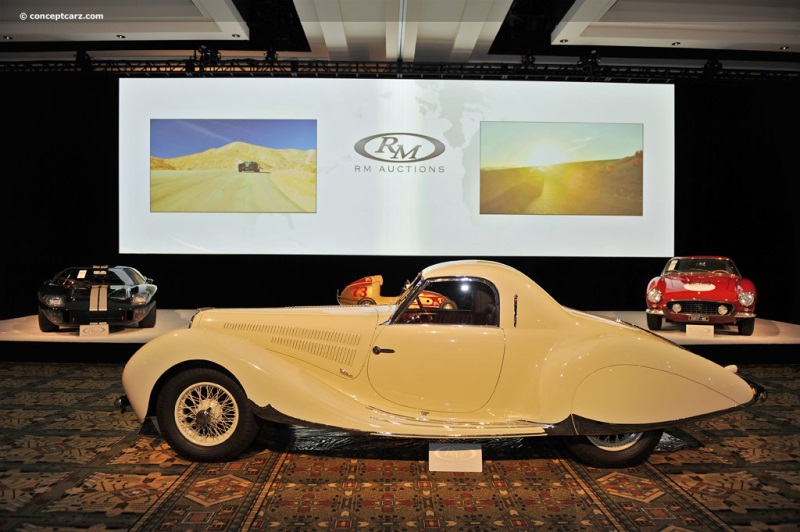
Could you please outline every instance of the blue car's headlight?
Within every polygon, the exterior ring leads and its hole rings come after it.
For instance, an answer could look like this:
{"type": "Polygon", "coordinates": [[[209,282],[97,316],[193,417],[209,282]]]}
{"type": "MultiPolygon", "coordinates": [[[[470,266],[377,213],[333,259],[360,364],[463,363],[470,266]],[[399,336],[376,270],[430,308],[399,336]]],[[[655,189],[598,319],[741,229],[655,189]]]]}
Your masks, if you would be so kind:
{"type": "Polygon", "coordinates": [[[44,304],[49,307],[61,307],[65,306],[65,297],[62,295],[45,295],[42,299],[44,304]]]}
{"type": "Polygon", "coordinates": [[[141,292],[132,295],[131,301],[133,305],[144,305],[148,303],[151,295],[149,291],[141,292]]]}

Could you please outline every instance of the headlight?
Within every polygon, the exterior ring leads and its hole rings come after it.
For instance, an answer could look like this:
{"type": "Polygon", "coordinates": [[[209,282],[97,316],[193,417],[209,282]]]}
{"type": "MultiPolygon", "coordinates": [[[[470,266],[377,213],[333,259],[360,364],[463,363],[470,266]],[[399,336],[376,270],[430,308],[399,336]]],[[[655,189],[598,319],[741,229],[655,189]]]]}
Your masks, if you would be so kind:
{"type": "Polygon", "coordinates": [[[741,292],[738,296],[738,302],[744,306],[749,306],[753,304],[755,299],[755,294],[746,290],[745,292],[741,292]]]}
{"type": "Polygon", "coordinates": [[[62,295],[47,295],[43,297],[43,301],[46,306],[53,307],[61,307],[65,306],[65,297],[62,295]]]}
{"type": "Polygon", "coordinates": [[[718,313],[721,315],[725,315],[728,313],[728,309],[726,305],[719,305],[718,309],[718,313]]]}
{"type": "Polygon", "coordinates": [[[150,298],[150,292],[147,291],[138,293],[132,295],[132,305],[143,305],[147,304],[150,298]]]}
{"type": "Polygon", "coordinates": [[[647,292],[647,300],[653,303],[657,303],[661,301],[662,297],[662,295],[661,291],[655,288],[652,289],[647,292]]]}
{"type": "Polygon", "coordinates": [[[679,303],[675,303],[671,306],[671,310],[675,313],[680,313],[681,309],[682,311],[682,307],[679,303]]]}

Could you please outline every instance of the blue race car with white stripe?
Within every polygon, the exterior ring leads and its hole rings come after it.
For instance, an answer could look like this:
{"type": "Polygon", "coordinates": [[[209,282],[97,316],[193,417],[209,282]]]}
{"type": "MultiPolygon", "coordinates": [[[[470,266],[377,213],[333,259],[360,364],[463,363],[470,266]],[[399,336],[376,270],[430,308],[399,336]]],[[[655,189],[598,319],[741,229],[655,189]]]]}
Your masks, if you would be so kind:
{"type": "Polygon", "coordinates": [[[151,328],[155,326],[157,314],[155,296],[157,288],[152,279],[145,277],[137,269],[127,266],[88,266],[84,267],[69,267],[59,272],[51,279],[43,283],[38,292],[39,307],[38,312],[39,327],[42,332],[52,332],[62,328],[73,328],[94,323],[105,323],[111,326],[124,326],[137,325],[144,328],[151,328]]]}

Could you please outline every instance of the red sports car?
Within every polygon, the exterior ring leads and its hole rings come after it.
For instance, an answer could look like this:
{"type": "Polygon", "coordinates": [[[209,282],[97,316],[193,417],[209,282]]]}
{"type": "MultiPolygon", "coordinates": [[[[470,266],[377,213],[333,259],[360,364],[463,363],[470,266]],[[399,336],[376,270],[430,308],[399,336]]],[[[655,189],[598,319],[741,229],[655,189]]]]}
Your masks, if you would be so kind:
{"type": "Polygon", "coordinates": [[[648,284],[646,294],[648,327],[652,330],[660,330],[663,320],[678,323],[720,325],[737,325],[739,334],[748,336],[753,334],[755,321],[756,290],[753,282],[743,277],[731,259],[718,256],[688,256],[672,258],[668,261],[660,276],[653,278],[648,284]]]}

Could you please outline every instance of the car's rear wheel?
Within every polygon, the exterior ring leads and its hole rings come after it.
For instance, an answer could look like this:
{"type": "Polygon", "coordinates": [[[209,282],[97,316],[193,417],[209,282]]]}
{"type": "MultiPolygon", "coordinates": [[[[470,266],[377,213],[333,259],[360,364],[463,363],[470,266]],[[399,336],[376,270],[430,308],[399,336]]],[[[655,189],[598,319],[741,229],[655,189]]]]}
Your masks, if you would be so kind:
{"type": "Polygon", "coordinates": [[[180,372],[167,381],[158,397],[157,408],[157,420],[164,438],[179,455],[194,461],[226,461],[233,460],[248,448],[258,435],[259,423],[250,408],[245,394],[239,384],[226,374],[210,368],[196,368],[180,372]]]}
{"type": "Polygon", "coordinates": [[[453,301],[449,299],[445,299],[440,305],[440,308],[444,310],[457,310],[457,304],[453,301]]]}
{"type": "Polygon", "coordinates": [[[157,308],[155,302],[152,307],[148,314],[138,323],[141,328],[152,328],[156,325],[157,313],[157,308]]]}
{"type": "Polygon", "coordinates": [[[581,461],[593,467],[602,468],[623,468],[639,465],[647,459],[660,441],[663,430],[651,431],[600,436],[584,436],[570,437],[566,439],[567,445],[571,452],[581,461]]]}
{"type": "Polygon", "coordinates": [[[357,305],[375,305],[376,303],[375,299],[369,298],[361,298],[357,303],[357,305]]]}
{"type": "Polygon", "coordinates": [[[647,313],[647,325],[650,330],[660,330],[662,326],[662,317],[658,315],[651,314],[647,313]]]}
{"type": "Polygon", "coordinates": [[[749,336],[753,335],[755,323],[755,318],[747,318],[738,322],[738,331],[740,335],[749,336]]]}
{"type": "Polygon", "coordinates": [[[42,332],[53,332],[58,330],[59,326],[52,323],[44,314],[43,309],[38,309],[38,321],[39,327],[42,332]]]}

